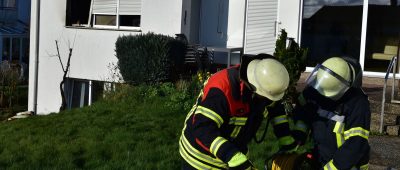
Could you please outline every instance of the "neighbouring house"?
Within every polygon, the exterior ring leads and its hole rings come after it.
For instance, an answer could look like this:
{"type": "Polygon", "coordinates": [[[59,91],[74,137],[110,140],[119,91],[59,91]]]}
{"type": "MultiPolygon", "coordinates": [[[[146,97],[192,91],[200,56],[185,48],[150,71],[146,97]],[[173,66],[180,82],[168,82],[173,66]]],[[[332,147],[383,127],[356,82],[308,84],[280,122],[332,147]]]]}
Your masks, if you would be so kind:
{"type": "Polygon", "coordinates": [[[25,68],[28,64],[29,60],[29,38],[30,16],[30,6],[31,8],[30,0],[0,0],[0,59],[1,57],[0,63],[6,60],[14,64],[23,64],[25,68]]]}
{"type": "Polygon", "coordinates": [[[112,81],[109,65],[117,62],[114,51],[116,39],[120,36],[151,32],[173,36],[181,33],[185,34],[190,43],[197,44],[215,51],[214,61],[222,63],[239,63],[239,53],[243,52],[248,54],[267,53],[273,53],[275,46],[275,41],[281,29],[285,29],[289,37],[294,38],[303,47],[310,48],[307,70],[311,70],[314,65],[330,56],[343,55],[353,57],[359,60],[367,76],[383,76],[389,60],[373,58],[373,53],[385,53],[385,46],[398,47],[400,20],[396,20],[400,13],[399,0],[384,1],[376,0],[355,0],[350,2],[337,0],[326,1],[322,0],[55,0],[32,0],[31,16],[30,63],[29,95],[28,109],[39,114],[47,114],[51,112],[57,112],[61,104],[61,98],[59,87],[63,72],[59,61],[56,56],[57,52],[55,41],[59,41],[59,51],[63,62],[67,61],[69,48],[72,48],[71,66],[66,87],[69,108],[90,105],[96,98],[96,92],[103,88],[105,81],[112,81]]]}

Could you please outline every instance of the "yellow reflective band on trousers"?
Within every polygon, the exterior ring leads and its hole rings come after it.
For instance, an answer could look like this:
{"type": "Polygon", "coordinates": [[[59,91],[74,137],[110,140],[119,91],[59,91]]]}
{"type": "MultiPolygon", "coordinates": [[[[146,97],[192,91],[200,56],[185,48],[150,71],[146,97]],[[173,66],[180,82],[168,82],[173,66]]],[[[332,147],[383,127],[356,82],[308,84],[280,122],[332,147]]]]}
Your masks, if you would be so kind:
{"type": "Polygon", "coordinates": [[[300,120],[298,120],[295,125],[294,130],[302,131],[302,132],[306,133],[308,129],[307,125],[302,121],[300,120]]]}
{"type": "Polygon", "coordinates": [[[247,117],[234,117],[230,118],[229,124],[238,125],[243,125],[241,126],[245,125],[246,121],[247,121],[247,117]]]}
{"type": "Polygon", "coordinates": [[[202,106],[198,106],[195,112],[195,114],[201,114],[207,117],[212,120],[217,124],[218,128],[222,125],[224,121],[223,120],[217,113],[209,109],[202,106]]]}
{"type": "MultiPolygon", "coordinates": [[[[213,165],[217,167],[223,168],[227,168],[227,164],[226,164],[221,160],[217,158],[213,158],[210,156],[203,153],[199,151],[195,148],[191,146],[191,145],[186,138],[182,135],[179,143],[179,147],[182,157],[184,157],[185,159],[188,163],[193,162],[195,163],[192,163],[198,165],[205,164],[199,161],[200,160],[209,164],[213,165]],[[183,156],[186,156],[186,159],[185,157],[183,156]]],[[[204,165],[207,166],[209,165],[204,165]]]]}
{"type": "Polygon", "coordinates": [[[368,170],[369,168],[369,164],[367,162],[367,164],[360,166],[360,170],[368,170]]]}
{"type": "Polygon", "coordinates": [[[275,125],[282,124],[283,123],[287,123],[288,121],[287,116],[285,115],[280,115],[282,116],[278,116],[272,119],[272,124],[275,125]]]}
{"type": "Polygon", "coordinates": [[[356,128],[352,128],[344,132],[344,136],[345,140],[349,139],[351,137],[355,136],[359,136],[365,138],[367,141],[369,137],[369,131],[364,129],[360,127],[354,127],[356,128]]]}
{"type": "Polygon", "coordinates": [[[338,170],[333,163],[332,159],[331,161],[330,161],[322,168],[325,170],[338,170]]]}
{"type": "Polygon", "coordinates": [[[368,170],[369,168],[369,164],[368,163],[364,165],[363,165],[358,168],[357,167],[353,167],[349,170],[368,170]]]}
{"type": "Polygon", "coordinates": [[[228,141],[224,138],[219,136],[211,143],[210,150],[210,152],[215,155],[217,155],[217,153],[219,149],[223,143],[227,142],[228,141]]]}
{"type": "Polygon", "coordinates": [[[233,138],[236,138],[239,133],[241,129],[241,126],[236,126],[232,132],[230,136],[233,138]]]}
{"type": "Polygon", "coordinates": [[[335,126],[334,127],[333,132],[335,133],[336,137],[337,147],[340,148],[343,144],[345,140],[344,136],[343,132],[344,134],[344,130],[345,124],[340,122],[336,122],[335,126]]]}
{"type": "Polygon", "coordinates": [[[285,136],[278,139],[279,140],[279,144],[282,146],[283,145],[288,145],[293,143],[294,141],[293,137],[291,136],[285,136]]]}

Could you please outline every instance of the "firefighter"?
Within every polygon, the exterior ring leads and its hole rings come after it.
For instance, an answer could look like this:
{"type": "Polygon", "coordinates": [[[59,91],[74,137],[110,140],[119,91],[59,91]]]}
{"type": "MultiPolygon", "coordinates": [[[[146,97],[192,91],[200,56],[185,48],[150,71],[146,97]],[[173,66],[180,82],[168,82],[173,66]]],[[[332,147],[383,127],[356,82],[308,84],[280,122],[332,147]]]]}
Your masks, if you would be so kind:
{"type": "Polygon", "coordinates": [[[183,160],[182,169],[249,169],[253,167],[252,163],[248,159],[248,150],[247,145],[255,135],[266,113],[274,126],[275,135],[279,138],[280,150],[287,151],[292,149],[296,146],[294,138],[290,135],[290,131],[287,118],[281,100],[289,84],[289,76],[285,67],[270,55],[264,54],[260,54],[255,56],[243,56],[240,64],[220,71],[214,74],[205,82],[197,100],[193,107],[187,115],[179,142],[179,151],[183,160]],[[268,112],[263,112],[267,106],[268,112]]]}
{"type": "Polygon", "coordinates": [[[362,71],[359,63],[350,58],[333,57],[324,61],[322,65],[318,64],[310,75],[306,81],[306,86],[300,95],[299,99],[294,111],[295,128],[293,134],[296,140],[304,143],[310,131],[314,145],[313,154],[322,169],[334,170],[338,169],[342,170],[351,169],[368,169],[369,155],[370,147],[368,143],[370,124],[370,113],[368,97],[361,89],[362,71]]]}

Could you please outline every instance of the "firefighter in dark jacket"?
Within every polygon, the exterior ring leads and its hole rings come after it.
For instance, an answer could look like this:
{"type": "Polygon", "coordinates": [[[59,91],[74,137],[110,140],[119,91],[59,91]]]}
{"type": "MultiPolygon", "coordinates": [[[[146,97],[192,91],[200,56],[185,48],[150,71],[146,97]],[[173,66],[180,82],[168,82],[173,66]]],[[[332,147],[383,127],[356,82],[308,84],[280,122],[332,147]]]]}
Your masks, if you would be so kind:
{"type": "Polygon", "coordinates": [[[298,140],[304,142],[310,129],[314,144],[313,155],[319,163],[322,169],[335,170],[359,169],[364,170],[368,169],[369,155],[370,148],[368,142],[370,123],[370,113],[368,97],[364,93],[361,88],[362,71],[358,62],[348,58],[332,57],[323,62],[322,65],[317,65],[306,81],[307,85],[300,96],[294,112],[295,128],[292,135],[298,140]]]}
{"type": "Polygon", "coordinates": [[[183,159],[182,169],[251,169],[253,166],[248,159],[248,150],[247,145],[255,135],[266,113],[274,126],[274,131],[279,140],[282,150],[289,150],[297,146],[290,133],[288,122],[283,106],[279,101],[283,96],[288,86],[289,80],[289,76],[285,67],[271,56],[266,54],[261,54],[251,57],[243,55],[241,64],[220,71],[214,74],[205,82],[203,90],[200,93],[196,103],[187,115],[179,142],[179,150],[180,154],[183,159]],[[268,112],[263,112],[267,106],[268,112]]]}

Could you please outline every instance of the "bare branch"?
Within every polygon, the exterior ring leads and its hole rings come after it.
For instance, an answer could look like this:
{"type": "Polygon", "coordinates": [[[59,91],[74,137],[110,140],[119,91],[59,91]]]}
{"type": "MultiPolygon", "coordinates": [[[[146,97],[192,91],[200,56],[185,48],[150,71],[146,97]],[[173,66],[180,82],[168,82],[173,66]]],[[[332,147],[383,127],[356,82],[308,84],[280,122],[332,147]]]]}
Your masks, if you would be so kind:
{"type": "Polygon", "coordinates": [[[74,47],[77,33],[77,31],[76,29],[73,42],[72,47],[73,49],[74,47]]]}
{"type": "Polygon", "coordinates": [[[55,40],[57,51],[57,55],[61,65],[63,71],[65,72],[66,71],[62,62],[59,50],[58,42],[59,41],[55,40]]]}

